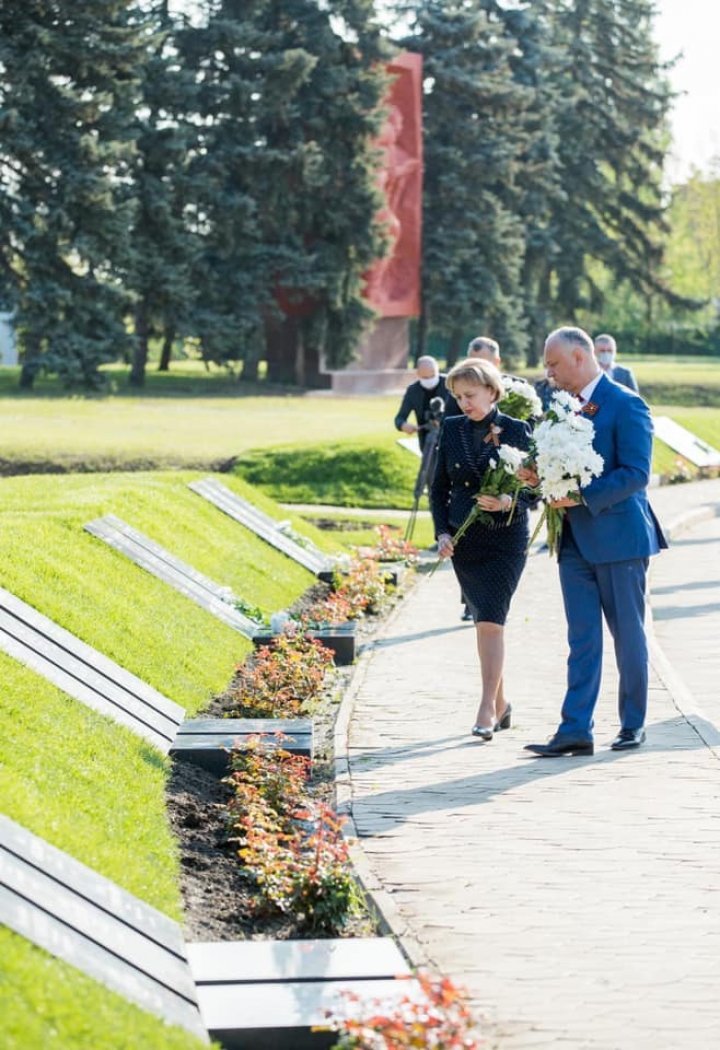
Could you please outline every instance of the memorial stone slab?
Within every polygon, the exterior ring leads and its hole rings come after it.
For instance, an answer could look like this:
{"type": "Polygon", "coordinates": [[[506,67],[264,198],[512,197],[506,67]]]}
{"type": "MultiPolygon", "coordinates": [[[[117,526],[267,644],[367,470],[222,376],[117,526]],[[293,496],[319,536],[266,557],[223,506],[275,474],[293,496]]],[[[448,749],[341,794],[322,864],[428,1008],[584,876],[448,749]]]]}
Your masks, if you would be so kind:
{"type": "Polygon", "coordinates": [[[0,649],[52,682],[69,695],[132,729],[166,754],[185,716],[184,709],[120,666],[6,590],[0,587],[0,649]]]}
{"type": "Polygon", "coordinates": [[[274,547],[322,579],[331,579],[334,569],[334,560],[312,545],[301,545],[283,531],[280,523],[239,496],[213,478],[207,478],[189,483],[191,489],[274,547]]]}
{"type": "Polygon", "coordinates": [[[671,448],[699,468],[720,466],[720,452],[669,417],[659,416],[653,418],[654,434],[671,448]]]}
{"type": "Polygon", "coordinates": [[[396,439],[396,444],[418,458],[418,459],[422,459],[422,454],[417,436],[401,438],[396,439]]]}
{"type": "Polygon", "coordinates": [[[171,586],[228,625],[251,640],[259,625],[234,607],[235,597],[230,589],[208,578],[114,515],[107,515],[87,523],[84,528],[144,569],[171,586]]]}
{"type": "Polygon", "coordinates": [[[190,762],[217,776],[225,776],[228,770],[229,751],[242,748],[249,738],[262,735],[264,747],[272,749],[279,747],[292,753],[313,758],[313,724],[311,719],[192,719],[183,723],[170,750],[171,757],[178,760],[190,762]]]}
{"type": "Polygon", "coordinates": [[[6,817],[0,815],[0,921],[20,935],[168,1023],[181,1026],[207,1043],[208,1037],[199,1013],[195,986],[179,924],[6,817]]]}
{"type": "MultiPolygon", "coordinates": [[[[342,624],[325,628],[308,629],[306,633],[319,641],[333,653],[333,658],[336,666],[346,666],[351,664],[355,661],[357,637],[355,622],[349,621],[342,624]]],[[[271,633],[258,631],[253,638],[254,645],[258,647],[270,644],[275,636],[271,633]]]]}
{"type": "Polygon", "coordinates": [[[188,957],[197,988],[202,1018],[212,1037],[229,1050],[316,1050],[333,1045],[338,1039],[335,1033],[312,1031],[313,1026],[325,1024],[328,1009],[341,1015],[375,1010],[378,1002],[395,1005],[405,997],[417,998],[422,994],[417,981],[411,978],[409,966],[391,937],[292,941],[200,942],[187,944],[188,957]],[[347,994],[354,998],[348,1007],[347,994]]]}

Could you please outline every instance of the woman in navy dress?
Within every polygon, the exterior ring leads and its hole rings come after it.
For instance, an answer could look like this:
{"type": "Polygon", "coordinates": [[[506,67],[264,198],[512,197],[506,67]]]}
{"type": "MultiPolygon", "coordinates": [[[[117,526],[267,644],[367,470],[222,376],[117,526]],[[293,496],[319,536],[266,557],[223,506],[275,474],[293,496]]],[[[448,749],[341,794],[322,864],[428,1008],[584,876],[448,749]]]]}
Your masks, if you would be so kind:
{"type": "Polygon", "coordinates": [[[431,506],[440,557],[452,557],[454,571],[475,623],[482,678],[482,696],[472,732],[478,738],[491,741],[494,731],[511,727],[511,706],[505,699],[503,687],[504,627],[511,601],[526,562],[529,535],[528,508],[534,501],[531,494],[521,492],[510,522],[511,496],[481,496],[476,500],[480,508],[494,516],[492,524],[474,523],[453,547],[452,536],[472,509],[485,472],[499,445],[506,444],[525,451],[529,449],[531,430],[530,425],[499,412],[496,403],[504,394],[501,375],[493,365],[479,358],[459,362],[448,374],[446,383],[464,415],[444,419],[439,443],[436,470],[431,491],[431,506]]]}

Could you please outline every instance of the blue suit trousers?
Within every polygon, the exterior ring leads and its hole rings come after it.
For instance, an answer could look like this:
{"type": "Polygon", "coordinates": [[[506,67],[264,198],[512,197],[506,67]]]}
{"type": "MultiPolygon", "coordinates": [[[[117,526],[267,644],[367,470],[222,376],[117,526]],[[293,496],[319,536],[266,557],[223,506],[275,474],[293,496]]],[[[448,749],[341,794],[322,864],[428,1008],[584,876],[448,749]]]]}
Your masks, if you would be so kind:
{"type": "Polygon", "coordinates": [[[600,564],[590,563],[582,557],[566,521],[560,556],[559,570],[568,628],[569,649],[567,691],[562,710],[562,722],[558,732],[574,738],[592,739],[593,715],[600,689],[603,651],[603,613],[613,639],[619,678],[618,706],[621,728],[638,729],[644,725],[648,699],[648,658],[645,628],[645,595],[648,558],[638,558],[600,564]]]}

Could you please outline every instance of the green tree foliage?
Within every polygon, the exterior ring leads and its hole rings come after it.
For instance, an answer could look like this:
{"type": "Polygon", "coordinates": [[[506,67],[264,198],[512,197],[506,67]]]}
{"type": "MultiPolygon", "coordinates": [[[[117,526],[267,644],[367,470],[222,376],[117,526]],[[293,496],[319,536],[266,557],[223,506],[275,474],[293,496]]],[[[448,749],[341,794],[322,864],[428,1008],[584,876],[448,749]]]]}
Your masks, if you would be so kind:
{"type": "Polygon", "coordinates": [[[130,342],[122,319],[126,295],[121,282],[130,260],[128,233],[133,207],[125,189],[134,147],[130,130],[136,98],[138,68],[142,66],[145,44],[144,21],[128,0],[77,0],[72,5],[29,0],[4,0],[0,8],[0,247],[3,299],[17,310],[17,323],[24,347],[23,384],[30,387],[40,367],[55,371],[68,381],[93,386],[99,382],[98,365],[127,352],[130,342]]]}
{"type": "Polygon", "coordinates": [[[189,72],[180,66],[175,48],[168,0],[161,0],[150,8],[155,34],[144,66],[139,104],[134,117],[136,145],[129,191],[135,206],[131,236],[132,264],[125,284],[133,299],[134,343],[130,383],[135,386],[143,386],[151,337],[160,337],[163,341],[162,365],[167,368],[175,336],[191,335],[196,295],[193,272],[199,251],[199,237],[185,214],[194,201],[194,189],[188,166],[198,137],[193,120],[182,119],[183,103],[194,91],[189,72]]]}
{"type": "Polygon", "coordinates": [[[529,147],[526,120],[531,92],[514,76],[510,58],[517,43],[498,16],[497,5],[479,0],[424,0],[411,6],[412,32],[402,43],[423,54],[426,91],[424,99],[425,150],[423,295],[426,325],[448,337],[450,361],[456,357],[469,331],[495,336],[510,359],[527,345],[520,279],[526,236],[518,205],[518,176],[521,159],[529,147]]]}
{"type": "Polygon", "coordinates": [[[671,92],[652,37],[653,4],[647,0],[558,0],[549,13],[563,57],[555,73],[559,100],[554,113],[563,193],[551,217],[559,251],[547,260],[544,282],[557,319],[572,320],[580,308],[596,310],[602,305],[602,289],[593,279],[590,263],[600,261],[618,281],[625,280],[642,294],[653,290],[667,293],[660,279],[663,237],[668,233],[660,178],[668,141],[667,116],[671,100],[671,92]]]}
{"type": "Polygon", "coordinates": [[[186,28],[177,38],[181,56],[196,77],[195,111],[199,128],[197,152],[190,171],[200,187],[196,223],[204,244],[195,282],[200,292],[199,317],[203,350],[211,361],[243,357],[251,372],[266,334],[276,339],[280,353],[271,356],[271,378],[302,381],[316,367],[321,350],[334,365],[348,360],[363,323],[371,316],[362,299],[362,275],[383,244],[373,218],[379,204],[374,184],[372,136],[378,125],[383,76],[375,66],[380,53],[380,37],[371,24],[371,0],[338,0],[321,5],[314,0],[216,0],[205,7],[205,24],[186,28]],[[290,317],[286,323],[277,301],[281,301],[290,317]]]}
{"type": "Polygon", "coordinates": [[[682,295],[709,303],[716,319],[720,316],[720,161],[708,175],[696,172],[683,184],[673,188],[669,214],[671,234],[669,241],[666,262],[672,286],[682,295]]]}
{"type": "Polygon", "coordinates": [[[514,42],[509,61],[516,81],[526,89],[522,146],[512,198],[512,208],[521,218],[524,230],[524,253],[522,269],[522,292],[529,337],[529,350],[542,345],[543,338],[553,326],[550,277],[552,263],[558,259],[560,252],[555,217],[567,200],[568,188],[564,186],[559,151],[559,134],[554,116],[563,102],[557,74],[562,58],[562,50],[556,45],[552,18],[553,0],[533,0],[510,5],[496,4],[497,13],[514,42]]]}

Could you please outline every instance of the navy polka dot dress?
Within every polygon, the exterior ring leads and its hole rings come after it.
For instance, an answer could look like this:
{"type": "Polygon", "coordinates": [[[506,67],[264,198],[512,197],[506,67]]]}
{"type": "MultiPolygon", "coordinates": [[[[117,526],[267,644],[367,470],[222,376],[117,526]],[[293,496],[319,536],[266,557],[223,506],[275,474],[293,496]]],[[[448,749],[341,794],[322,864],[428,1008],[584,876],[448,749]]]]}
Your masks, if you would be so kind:
{"type": "MultiPolygon", "coordinates": [[[[475,622],[505,623],[512,598],[526,562],[526,552],[529,536],[527,512],[532,496],[520,494],[511,522],[508,526],[509,513],[492,514],[493,525],[478,522],[471,526],[458,542],[452,560],[457,579],[475,622]]],[[[470,511],[495,447],[488,438],[491,426],[499,427],[498,442],[524,450],[530,448],[530,425],[494,410],[478,424],[463,416],[447,418],[443,424],[438,448],[437,465],[431,492],[431,503],[436,535],[455,532],[470,511]]]]}

